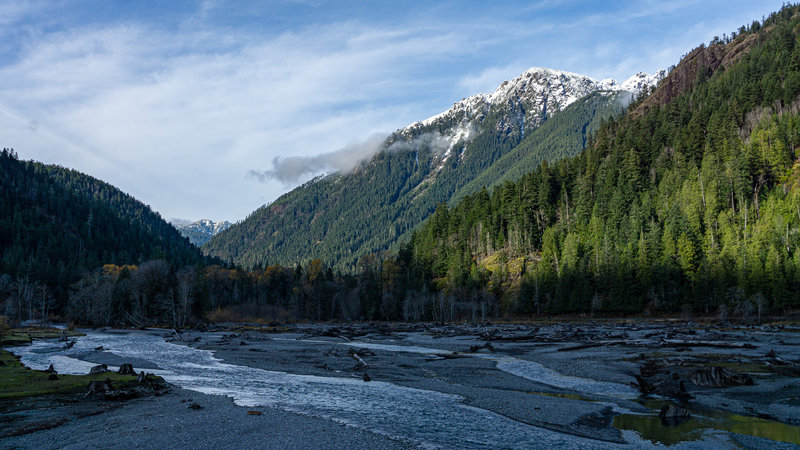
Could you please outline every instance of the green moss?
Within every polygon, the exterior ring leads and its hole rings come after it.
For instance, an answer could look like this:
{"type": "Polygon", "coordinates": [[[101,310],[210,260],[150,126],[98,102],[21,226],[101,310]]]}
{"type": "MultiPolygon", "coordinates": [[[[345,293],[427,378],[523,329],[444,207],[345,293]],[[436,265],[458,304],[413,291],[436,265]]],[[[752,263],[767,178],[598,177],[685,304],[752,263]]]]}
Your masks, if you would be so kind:
{"type": "Polygon", "coordinates": [[[0,381],[0,398],[14,398],[50,394],[62,394],[86,392],[87,386],[91,381],[109,379],[113,382],[121,383],[134,382],[137,377],[129,375],[122,375],[112,372],[108,372],[95,375],[66,375],[58,374],[58,380],[49,380],[49,373],[42,371],[36,371],[24,366],[15,355],[5,350],[0,350],[0,381]]]}
{"type": "Polygon", "coordinates": [[[58,338],[62,336],[72,337],[83,336],[84,334],[79,332],[55,329],[53,328],[31,328],[29,329],[12,329],[0,333],[0,346],[8,346],[23,345],[31,343],[34,339],[51,339],[58,338]]]}
{"type": "MultiPolygon", "coordinates": [[[[696,412],[692,411],[692,417],[688,420],[675,426],[664,426],[657,414],[648,415],[624,414],[614,417],[613,426],[619,429],[636,431],[645,439],[655,443],[670,446],[683,442],[699,440],[706,429],[715,429],[740,434],[764,438],[776,441],[800,444],[800,427],[790,425],[775,421],[739,415],[723,411],[709,411],[696,412]]],[[[652,400],[643,404],[657,412],[667,402],[652,400]]]]}

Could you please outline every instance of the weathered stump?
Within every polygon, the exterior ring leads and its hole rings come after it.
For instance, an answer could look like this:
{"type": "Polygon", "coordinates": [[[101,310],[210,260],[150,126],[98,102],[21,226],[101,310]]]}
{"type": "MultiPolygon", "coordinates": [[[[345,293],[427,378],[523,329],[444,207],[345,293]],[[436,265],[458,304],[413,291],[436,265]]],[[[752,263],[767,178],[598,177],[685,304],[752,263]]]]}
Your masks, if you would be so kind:
{"type": "Polygon", "coordinates": [[[108,367],[104,364],[100,364],[95,366],[90,369],[89,375],[93,375],[100,374],[104,373],[108,371],[108,367]]]}
{"type": "Polygon", "coordinates": [[[119,374],[126,375],[137,375],[137,374],[134,370],[132,364],[128,363],[126,363],[121,365],[118,371],[119,374]]]}

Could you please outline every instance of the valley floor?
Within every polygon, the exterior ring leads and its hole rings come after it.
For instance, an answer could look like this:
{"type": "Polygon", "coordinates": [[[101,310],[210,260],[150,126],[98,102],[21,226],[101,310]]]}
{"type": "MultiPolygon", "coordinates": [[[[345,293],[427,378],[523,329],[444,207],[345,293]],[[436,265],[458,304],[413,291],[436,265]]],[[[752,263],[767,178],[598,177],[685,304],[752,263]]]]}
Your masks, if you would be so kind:
{"type": "MultiPolygon", "coordinates": [[[[130,401],[101,414],[70,418],[59,427],[2,439],[0,447],[162,447],[307,448],[480,447],[509,448],[550,446],[591,448],[675,445],[682,447],[793,447],[800,444],[800,328],[788,326],[726,327],[677,322],[632,322],[550,323],[535,325],[321,325],[300,325],[283,328],[229,326],[207,331],[91,332],[66,355],[70,361],[118,365],[132,360],[177,386],[167,395],[130,401]],[[688,409],[692,418],[667,426],[658,417],[659,409],[668,403],[688,409]],[[725,387],[702,386],[693,381],[730,385],[725,387]],[[750,377],[753,385],[735,385],[750,377]],[[98,343],[104,343],[104,351],[94,351],[98,343]],[[194,402],[203,409],[189,409],[194,402]]],[[[13,349],[26,364],[38,369],[54,358],[45,345],[13,349]]],[[[41,414],[31,404],[28,413],[41,414]]]]}

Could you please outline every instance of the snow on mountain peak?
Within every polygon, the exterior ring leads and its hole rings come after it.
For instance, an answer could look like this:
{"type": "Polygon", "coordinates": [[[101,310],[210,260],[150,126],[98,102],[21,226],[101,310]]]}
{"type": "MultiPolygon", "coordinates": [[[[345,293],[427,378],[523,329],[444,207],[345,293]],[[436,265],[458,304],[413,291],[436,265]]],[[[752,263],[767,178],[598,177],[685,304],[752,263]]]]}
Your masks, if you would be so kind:
{"type": "Polygon", "coordinates": [[[663,69],[652,75],[642,72],[640,72],[632,76],[620,85],[620,90],[628,91],[638,95],[639,94],[644,91],[644,89],[656,86],[667,74],[666,70],[663,69]]]}
{"type": "Polygon", "coordinates": [[[450,109],[422,121],[417,122],[397,131],[401,138],[410,144],[427,141],[419,138],[428,134],[434,134],[435,149],[439,155],[438,167],[451,155],[454,148],[476,136],[473,132],[490,112],[498,113],[500,118],[496,126],[497,130],[507,133],[518,133],[522,137],[531,129],[537,127],[553,113],[562,110],[582,97],[597,91],[627,91],[639,96],[645,89],[655,85],[667,75],[663,69],[652,76],[641,71],[621,84],[613,79],[596,80],[587,76],[570,72],[538,67],[532,67],[513,79],[501,83],[493,93],[476,94],[454,103],[450,109]]]}
{"type": "Polygon", "coordinates": [[[215,235],[226,229],[232,225],[230,222],[226,221],[215,222],[209,219],[202,219],[187,225],[180,227],[182,229],[197,231],[202,233],[211,235],[215,235]]]}
{"type": "Polygon", "coordinates": [[[417,122],[406,128],[417,126],[428,126],[445,117],[460,116],[461,119],[470,119],[492,106],[510,102],[538,99],[544,99],[539,106],[546,106],[549,111],[563,109],[578,99],[592,92],[600,90],[619,91],[628,91],[636,95],[640,94],[646,87],[655,86],[666,76],[666,71],[662,70],[652,75],[641,72],[634,75],[621,84],[616,80],[609,78],[598,81],[585,75],[564,71],[538,67],[532,67],[514,79],[502,82],[494,92],[476,94],[458,101],[448,110],[424,120],[417,122]]]}

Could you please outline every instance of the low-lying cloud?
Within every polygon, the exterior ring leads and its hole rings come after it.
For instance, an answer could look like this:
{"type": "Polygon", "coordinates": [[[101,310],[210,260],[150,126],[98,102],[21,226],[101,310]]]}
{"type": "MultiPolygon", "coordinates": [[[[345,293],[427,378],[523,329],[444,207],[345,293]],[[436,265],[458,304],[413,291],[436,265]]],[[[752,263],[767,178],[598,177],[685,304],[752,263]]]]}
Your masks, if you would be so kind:
{"type": "Polygon", "coordinates": [[[372,156],[383,148],[387,139],[387,134],[374,134],[362,142],[353,143],[341,149],[312,156],[275,157],[272,161],[272,169],[260,171],[251,169],[247,174],[263,182],[273,179],[289,185],[299,182],[305,177],[327,171],[336,171],[346,173],[352,170],[359,164],[372,156]]]}
{"type": "Polygon", "coordinates": [[[457,128],[452,135],[443,135],[438,130],[431,132],[424,133],[411,139],[407,139],[395,142],[389,147],[389,151],[418,150],[422,148],[427,148],[436,153],[443,153],[460,142],[467,143],[474,139],[478,132],[476,128],[472,123],[464,128],[457,128]]]}
{"type": "Polygon", "coordinates": [[[308,156],[276,157],[272,160],[272,168],[268,170],[248,170],[248,176],[263,182],[271,180],[276,180],[286,185],[294,185],[308,177],[328,171],[343,173],[349,173],[362,163],[381,151],[395,152],[404,151],[418,151],[422,149],[427,149],[436,154],[442,154],[460,141],[465,143],[473,139],[477,132],[475,128],[471,126],[452,136],[443,135],[438,131],[428,132],[409,138],[400,138],[387,146],[388,135],[384,134],[374,134],[362,142],[353,143],[341,149],[316,155],[308,156]]]}

